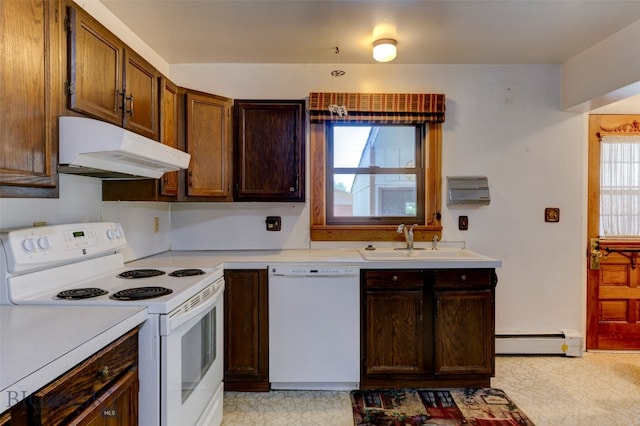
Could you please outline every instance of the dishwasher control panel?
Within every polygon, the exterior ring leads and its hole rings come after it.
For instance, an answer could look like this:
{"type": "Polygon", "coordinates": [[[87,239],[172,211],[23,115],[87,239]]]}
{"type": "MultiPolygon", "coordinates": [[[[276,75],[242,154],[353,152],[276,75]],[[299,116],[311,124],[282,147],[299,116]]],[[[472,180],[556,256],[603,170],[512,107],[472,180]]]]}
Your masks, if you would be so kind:
{"type": "Polygon", "coordinates": [[[359,267],[351,265],[310,265],[296,264],[286,265],[273,265],[269,267],[269,275],[274,276],[344,276],[359,275],[359,267]]]}

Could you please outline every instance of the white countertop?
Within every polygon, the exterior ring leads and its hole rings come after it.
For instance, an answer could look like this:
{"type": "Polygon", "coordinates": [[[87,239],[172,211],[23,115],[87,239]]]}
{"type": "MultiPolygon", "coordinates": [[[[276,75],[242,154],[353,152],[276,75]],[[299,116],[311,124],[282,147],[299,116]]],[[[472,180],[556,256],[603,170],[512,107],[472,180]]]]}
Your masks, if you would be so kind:
{"type": "Polygon", "coordinates": [[[0,413],[6,410],[112,342],[147,319],[147,309],[143,307],[89,307],[15,306],[0,306],[0,413]]]}
{"type": "Polygon", "coordinates": [[[169,251],[131,262],[126,266],[145,267],[161,267],[192,268],[215,267],[221,265],[226,269],[263,269],[275,263],[332,264],[344,264],[353,265],[363,269],[405,269],[418,268],[422,269],[477,268],[501,268],[501,261],[481,255],[478,259],[445,260],[424,260],[368,261],[363,259],[357,249],[313,249],[301,250],[243,250],[221,251],[169,251]]]}

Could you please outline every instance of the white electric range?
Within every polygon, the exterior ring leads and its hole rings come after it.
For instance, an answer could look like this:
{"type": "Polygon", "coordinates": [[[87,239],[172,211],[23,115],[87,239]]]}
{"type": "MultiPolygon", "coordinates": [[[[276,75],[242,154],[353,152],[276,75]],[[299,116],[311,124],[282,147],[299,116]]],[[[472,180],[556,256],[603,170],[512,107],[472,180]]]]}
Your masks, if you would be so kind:
{"type": "Polygon", "coordinates": [[[139,354],[139,374],[140,380],[139,425],[216,425],[222,422],[223,364],[223,298],[224,284],[222,268],[196,268],[184,269],[163,267],[138,269],[125,266],[122,250],[127,244],[122,226],[115,223],[81,223],[16,229],[0,233],[1,246],[0,267],[0,303],[20,305],[95,306],[146,306],[150,317],[140,329],[139,354]]]}

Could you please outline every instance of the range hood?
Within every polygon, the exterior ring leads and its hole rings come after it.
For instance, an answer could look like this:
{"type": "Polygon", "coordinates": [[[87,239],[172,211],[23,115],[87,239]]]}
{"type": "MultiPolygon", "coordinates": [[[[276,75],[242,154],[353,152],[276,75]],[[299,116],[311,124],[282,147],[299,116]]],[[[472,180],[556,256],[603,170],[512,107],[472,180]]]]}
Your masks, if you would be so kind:
{"type": "Polygon", "coordinates": [[[123,179],[146,178],[160,178],[164,173],[187,168],[190,160],[190,155],[186,153],[170,147],[112,124],[89,118],[64,116],[59,118],[59,172],[97,177],[106,179],[113,178],[123,179]]]}

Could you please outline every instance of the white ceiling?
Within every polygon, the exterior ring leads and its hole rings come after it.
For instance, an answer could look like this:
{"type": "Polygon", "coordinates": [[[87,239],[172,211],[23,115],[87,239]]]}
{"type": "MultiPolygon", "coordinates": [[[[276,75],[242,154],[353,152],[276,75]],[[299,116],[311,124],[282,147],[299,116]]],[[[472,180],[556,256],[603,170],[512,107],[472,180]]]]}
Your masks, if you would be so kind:
{"type": "Polygon", "coordinates": [[[560,64],[630,24],[640,19],[640,0],[271,0],[101,0],[104,5],[170,64],[183,63],[372,63],[371,46],[374,40],[381,37],[397,38],[399,55],[392,64],[560,64]],[[339,55],[334,54],[336,45],[341,49],[339,55]]]}

